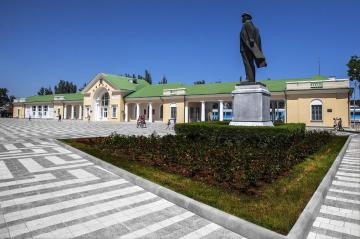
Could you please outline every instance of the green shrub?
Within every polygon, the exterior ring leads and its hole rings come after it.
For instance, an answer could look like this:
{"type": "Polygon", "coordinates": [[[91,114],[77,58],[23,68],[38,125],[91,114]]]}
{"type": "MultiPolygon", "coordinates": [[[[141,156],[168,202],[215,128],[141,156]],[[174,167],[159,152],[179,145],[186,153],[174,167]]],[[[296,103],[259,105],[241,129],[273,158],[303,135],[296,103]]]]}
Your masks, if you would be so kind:
{"type": "Polygon", "coordinates": [[[257,127],[235,126],[223,125],[204,123],[191,123],[189,124],[179,124],[175,125],[175,131],[178,135],[182,135],[191,140],[197,140],[209,142],[210,141],[220,144],[224,143],[226,141],[242,145],[244,147],[253,147],[254,149],[268,147],[286,147],[290,144],[303,138],[305,133],[305,124],[286,124],[276,127],[257,127]]]}
{"type": "Polygon", "coordinates": [[[165,171],[178,174],[211,184],[231,189],[246,191],[260,184],[270,182],[290,169],[310,154],[316,152],[321,146],[326,144],[331,136],[328,132],[305,132],[304,125],[300,124],[287,125],[276,127],[237,127],[203,124],[189,124],[188,126],[182,125],[176,129],[179,134],[160,137],[155,135],[149,137],[141,136],[125,136],[114,134],[105,138],[97,138],[92,140],[92,145],[113,154],[120,155],[128,159],[138,161],[165,171]]]}

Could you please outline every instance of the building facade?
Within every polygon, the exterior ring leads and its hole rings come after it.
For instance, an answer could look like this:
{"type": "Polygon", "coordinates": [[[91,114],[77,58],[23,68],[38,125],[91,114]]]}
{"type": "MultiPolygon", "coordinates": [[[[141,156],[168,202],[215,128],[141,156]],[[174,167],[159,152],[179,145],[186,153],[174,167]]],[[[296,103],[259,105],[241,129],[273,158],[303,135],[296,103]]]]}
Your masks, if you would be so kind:
{"type": "MultiPolygon", "coordinates": [[[[147,121],[152,122],[159,121],[167,123],[169,119],[181,123],[215,120],[223,121],[232,119],[232,92],[238,82],[215,83],[196,85],[176,84],[166,84],[150,85],[146,81],[108,74],[100,73],[91,80],[81,93],[40,96],[33,96],[18,99],[14,102],[13,117],[22,118],[41,118],[49,119],[58,118],[60,114],[63,119],[72,119],[98,121],[116,121],[121,122],[136,121],[140,116],[144,116],[147,121]]],[[[262,81],[268,88],[271,93],[270,114],[272,120],[293,123],[301,122],[308,126],[327,127],[332,127],[334,118],[342,118],[343,126],[348,128],[350,110],[349,99],[351,91],[348,79],[327,78],[320,76],[309,78],[278,80],[270,80],[262,81]]]]}

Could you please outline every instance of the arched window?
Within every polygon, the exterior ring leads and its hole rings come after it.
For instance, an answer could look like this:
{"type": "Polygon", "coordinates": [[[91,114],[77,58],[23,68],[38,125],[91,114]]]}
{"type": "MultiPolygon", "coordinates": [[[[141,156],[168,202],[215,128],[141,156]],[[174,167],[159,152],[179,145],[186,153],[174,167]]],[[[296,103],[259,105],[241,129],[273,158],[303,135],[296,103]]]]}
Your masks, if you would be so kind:
{"type": "Polygon", "coordinates": [[[322,121],[322,102],[319,100],[313,100],[311,103],[311,120],[316,121],[322,121]]]}
{"type": "Polygon", "coordinates": [[[106,94],[105,92],[101,98],[101,106],[108,106],[109,104],[109,95],[107,91],[106,94]]]}

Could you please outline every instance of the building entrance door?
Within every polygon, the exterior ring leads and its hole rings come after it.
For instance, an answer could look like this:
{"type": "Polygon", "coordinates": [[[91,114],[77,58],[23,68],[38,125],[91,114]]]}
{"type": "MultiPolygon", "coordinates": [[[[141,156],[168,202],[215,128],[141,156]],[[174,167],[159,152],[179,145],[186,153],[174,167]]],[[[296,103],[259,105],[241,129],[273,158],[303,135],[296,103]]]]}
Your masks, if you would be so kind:
{"type": "Polygon", "coordinates": [[[100,119],[103,120],[107,120],[108,116],[108,108],[106,107],[101,107],[101,111],[100,114],[101,112],[100,119]]]}

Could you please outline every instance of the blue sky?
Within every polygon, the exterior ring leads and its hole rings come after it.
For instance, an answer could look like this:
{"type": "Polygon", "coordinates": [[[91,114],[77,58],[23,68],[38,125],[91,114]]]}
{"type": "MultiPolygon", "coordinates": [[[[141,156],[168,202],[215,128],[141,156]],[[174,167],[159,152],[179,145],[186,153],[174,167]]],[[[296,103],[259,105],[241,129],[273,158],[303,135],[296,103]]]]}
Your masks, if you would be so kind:
{"type": "Polygon", "coordinates": [[[156,84],[165,74],[169,82],[191,83],[198,80],[209,82],[220,81],[237,81],[241,75],[245,75],[242,61],[239,52],[239,34],[241,27],[241,12],[252,12],[254,24],[260,29],[264,52],[269,66],[258,70],[257,79],[279,79],[311,76],[318,73],[318,60],[321,60],[321,74],[327,76],[346,77],[346,64],[352,54],[360,54],[359,0],[299,0],[295,1],[281,0],[264,1],[258,0],[121,0],[114,1],[106,0],[97,1],[69,0],[56,1],[42,0],[0,0],[0,87],[7,87],[11,93],[19,97],[35,94],[41,86],[54,86],[60,79],[71,81],[79,85],[89,81],[99,72],[119,74],[128,73],[143,74],[145,69],[149,69],[156,84]]]}

